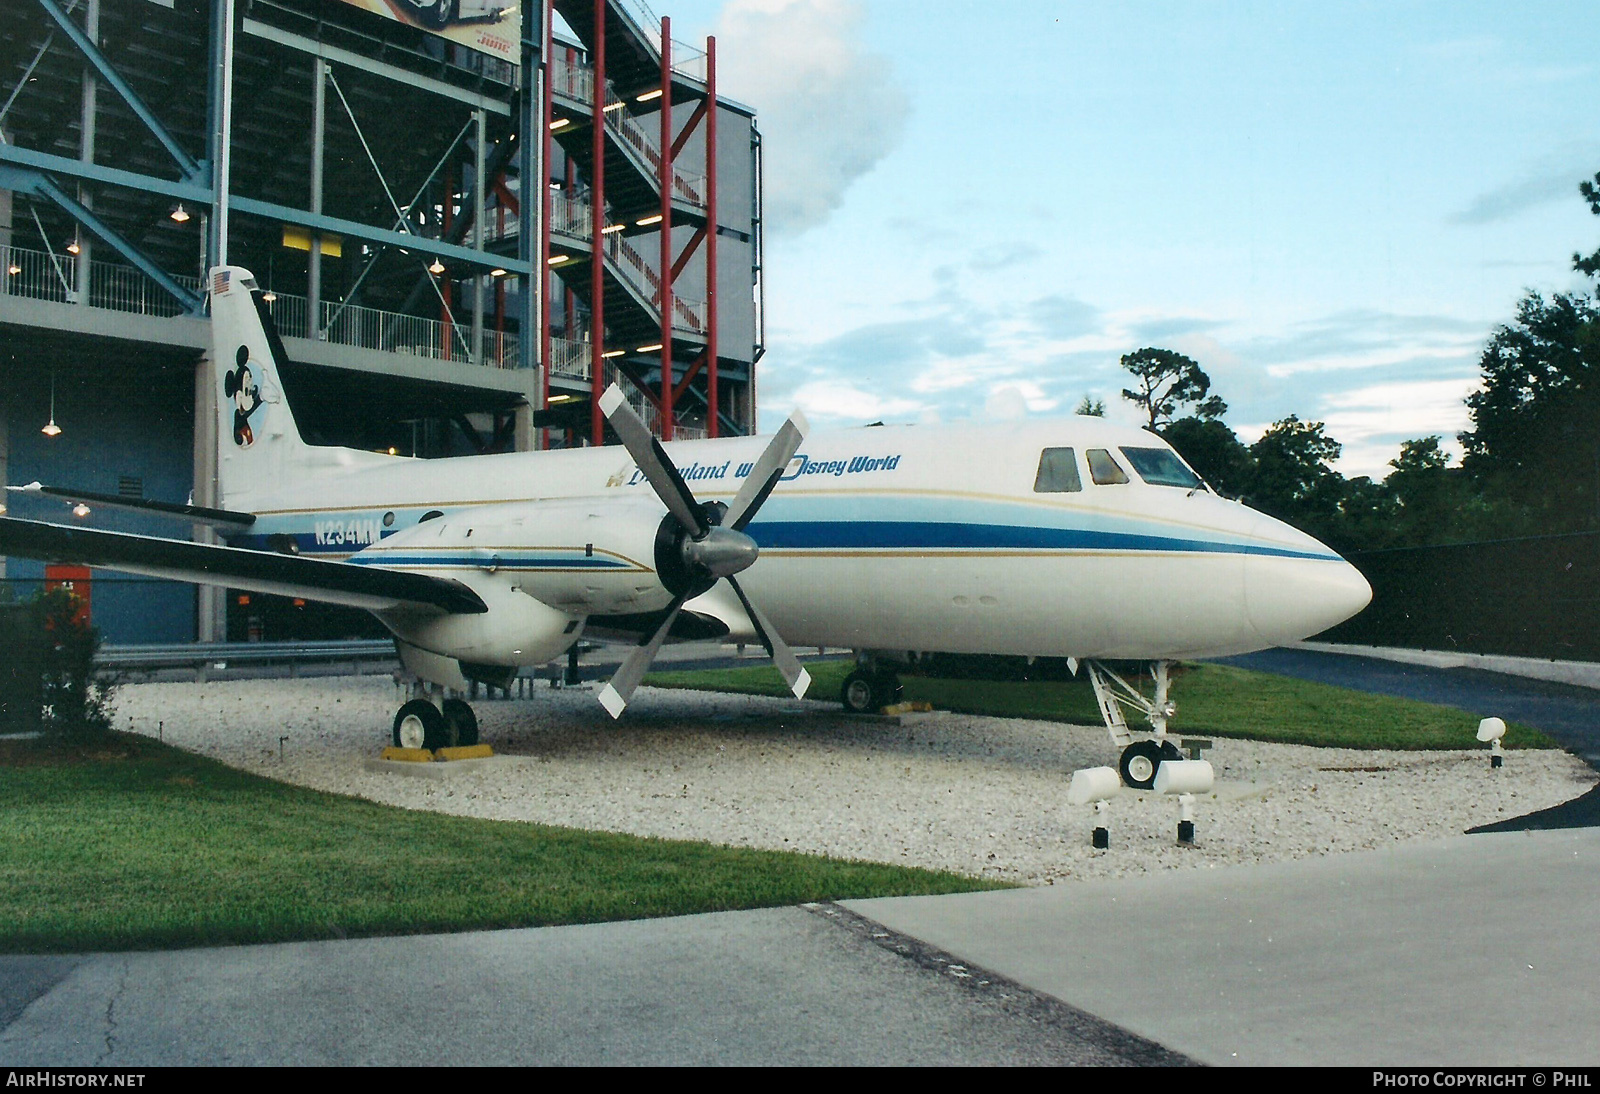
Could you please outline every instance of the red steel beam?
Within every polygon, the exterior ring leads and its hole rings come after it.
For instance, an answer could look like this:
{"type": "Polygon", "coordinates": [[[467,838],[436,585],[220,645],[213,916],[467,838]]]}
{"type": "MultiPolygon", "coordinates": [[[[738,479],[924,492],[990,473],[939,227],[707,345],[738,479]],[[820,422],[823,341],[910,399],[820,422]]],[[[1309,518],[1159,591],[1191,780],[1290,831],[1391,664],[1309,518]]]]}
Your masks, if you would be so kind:
{"type": "Polygon", "coordinates": [[[661,22],[661,82],[658,181],[660,192],[660,308],[661,322],[660,379],[661,439],[668,442],[673,438],[675,421],[673,397],[673,280],[676,274],[672,261],[672,207],[671,202],[673,177],[672,102],[670,18],[663,16],[661,22]]]}
{"type": "Polygon", "coordinates": [[[706,236],[706,231],[703,227],[697,230],[695,234],[685,246],[683,250],[672,264],[672,276],[674,280],[680,275],[682,270],[706,236]]]}
{"type": "Polygon", "coordinates": [[[702,100],[685,124],[682,130],[672,144],[672,155],[674,159],[681,153],[683,146],[706,115],[706,101],[702,100]]]}
{"type": "Polygon", "coordinates": [[[677,384],[675,391],[675,398],[681,398],[688,388],[690,383],[707,361],[707,354],[703,352],[694,359],[689,367],[683,380],[677,384]]]}
{"type": "Polygon", "coordinates": [[[593,165],[591,183],[592,229],[591,242],[591,415],[592,443],[597,446],[604,444],[604,417],[600,407],[604,370],[604,307],[603,300],[604,190],[606,55],[606,12],[608,0],[595,0],[592,111],[592,147],[593,165]]]}
{"type": "MultiPolygon", "coordinates": [[[[717,162],[718,156],[717,133],[716,44],[715,37],[707,37],[707,127],[706,142],[707,206],[706,246],[707,334],[708,437],[719,437],[718,356],[718,278],[717,255],[718,222],[717,201],[717,162]]],[[[754,433],[754,422],[749,426],[754,433]]]]}

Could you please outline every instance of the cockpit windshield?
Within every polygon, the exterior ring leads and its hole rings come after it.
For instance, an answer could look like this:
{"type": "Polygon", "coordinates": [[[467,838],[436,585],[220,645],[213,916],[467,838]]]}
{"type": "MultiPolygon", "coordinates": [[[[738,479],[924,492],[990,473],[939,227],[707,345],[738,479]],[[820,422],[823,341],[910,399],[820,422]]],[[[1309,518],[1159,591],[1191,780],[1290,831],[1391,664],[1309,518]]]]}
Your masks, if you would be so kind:
{"type": "Polygon", "coordinates": [[[1178,487],[1186,489],[1205,489],[1205,483],[1180,460],[1174,452],[1166,448],[1122,447],[1121,451],[1144,481],[1152,485],[1178,487]]]}

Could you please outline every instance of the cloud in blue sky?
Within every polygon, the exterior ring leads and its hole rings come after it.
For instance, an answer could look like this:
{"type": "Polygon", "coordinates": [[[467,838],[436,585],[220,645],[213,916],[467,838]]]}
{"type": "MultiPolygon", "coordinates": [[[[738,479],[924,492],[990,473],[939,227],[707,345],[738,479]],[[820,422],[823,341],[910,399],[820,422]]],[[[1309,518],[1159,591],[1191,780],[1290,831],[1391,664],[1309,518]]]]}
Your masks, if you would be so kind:
{"type": "Polygon", "coordinates": [[[909,110],[909,98],[895,78],[890,61],[863,48],[859,39],[862,16],[860,6],[850,0],[731,0],[723,10],[718,27],[720,89],[742,101],[758,105],[765,163],[764,210],[768,232],[777,236],[802,232],[821,224],[840,205],[852,183],[873,168],[901,140],[909,110]]]}

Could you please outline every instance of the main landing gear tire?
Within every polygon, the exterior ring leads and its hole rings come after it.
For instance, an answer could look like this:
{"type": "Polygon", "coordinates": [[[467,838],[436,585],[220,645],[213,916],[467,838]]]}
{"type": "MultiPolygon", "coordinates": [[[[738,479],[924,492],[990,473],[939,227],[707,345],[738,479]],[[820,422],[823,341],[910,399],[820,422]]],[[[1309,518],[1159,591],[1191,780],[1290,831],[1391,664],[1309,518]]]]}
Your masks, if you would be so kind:
{"type": "Polygon", "coordinates": [[[478,723],[474,712],[468,703],[462,700],[453,698],[444,700],[442,712],[447,725],[447,737],[451,739],[451,745],[464,747],[478,744],[479,738],[478,723]]]}
{"type": "Polygon", "coordinates": [[[446,737],[448,728],[444,714],[428,700],[413,700],[404,704],[396,714],[393,727],[393,742],[396,747],[411,748],[436,749],[447,745],[446,737]]]}
{"type": "Polygon", "coordinates": [[[846,711],[859,714],[875,713],[898,701],[904,689],[894,674],[872,674],[857,669],[845,678],[841,690],[841,701],[846,711]]]}

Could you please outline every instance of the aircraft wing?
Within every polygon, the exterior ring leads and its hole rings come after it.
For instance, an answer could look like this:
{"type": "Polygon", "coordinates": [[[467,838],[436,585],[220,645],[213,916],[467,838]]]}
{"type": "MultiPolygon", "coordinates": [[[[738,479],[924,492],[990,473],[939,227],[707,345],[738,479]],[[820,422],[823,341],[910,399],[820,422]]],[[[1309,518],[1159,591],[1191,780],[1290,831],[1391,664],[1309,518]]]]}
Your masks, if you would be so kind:
{"type": "Polygon", "coordinates": [[[198,506],[124,497],[60,486],[48,485],[36,481],[24,486],[6,486],[8,492],[52,497],[68,504],[81,503],[147,513],[218,527],[239,529],[248,528],[256,519],[254,514],[198,506]]]}
{"type": "Polygon", "coordinates": [[[377,611],[406,607],[426,607],[449,613],[480,614],[488,609],[474,591],[454,580],[375,567],[208,544],[0,517],[0,556],[14,556],[100,567],[138,574],[263,593],[297,597],[377,611]]]}

